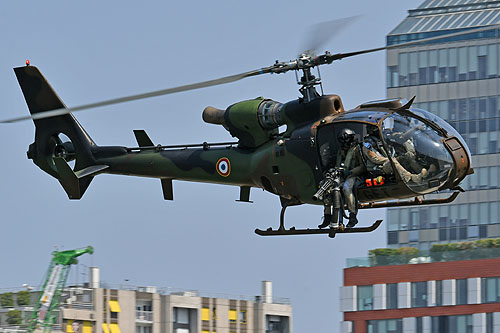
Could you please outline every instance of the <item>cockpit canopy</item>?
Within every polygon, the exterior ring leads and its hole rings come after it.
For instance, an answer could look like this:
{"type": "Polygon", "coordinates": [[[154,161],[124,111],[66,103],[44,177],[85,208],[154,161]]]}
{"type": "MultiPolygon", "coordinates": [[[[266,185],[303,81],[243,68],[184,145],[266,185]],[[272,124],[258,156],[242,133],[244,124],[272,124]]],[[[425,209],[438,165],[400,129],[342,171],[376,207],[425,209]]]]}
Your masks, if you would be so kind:
{"type": "Polygon", "coordinates": [[[355,142],[359,147],[366,170],[366,178],[380,176],[393,177],[397,174],[411,191],[418,194],[426,194],[440,189],[456,175],[456,166],[450,150],[446,148],[445,140],[454,136],[466,148],[463,138],[448,124],[442,119],[427,111],[418,109],[412,109],[404,111],[382,110],[369,110],[361,109],[357,111],[350,111],[338,116],[332,123],[318,126],[317,133],[317,140],[321,163],[323,170],[340,165],[339,156],[340,147],[336,136],[343,128],[348,128],[355,132],[355,142]]]}

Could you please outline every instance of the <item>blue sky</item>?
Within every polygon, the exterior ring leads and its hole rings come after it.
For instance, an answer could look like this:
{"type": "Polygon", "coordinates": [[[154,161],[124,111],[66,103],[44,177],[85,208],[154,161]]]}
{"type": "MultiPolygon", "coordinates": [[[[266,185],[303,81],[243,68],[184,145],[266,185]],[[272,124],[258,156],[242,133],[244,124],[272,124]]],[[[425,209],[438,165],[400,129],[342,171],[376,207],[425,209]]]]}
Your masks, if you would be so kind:
{"type": "MultiPolygon", "coordinates": [[[[50,253],[54,248],[69,249],[94,245],[95,255],[80,260],[83,264],[100,266],[103,281],[119,284],[128,279],[130,284],[166,286],[232,294],[259,295],[261,280],[273,280],[275,296],[290,297],[294,308],[294,332],[337,332],[340,319],[338,296],[346,257],[366,256],[368,249],[386,246],[385,226],[371,234],[339,236],[333,240],[318,236],[261,238],[253,233],[254,229],[277,225],[280,207],[278,198],[254,188],[251,194],[253,204],[236,203],[239,188],[217,185],[174,182],[174,202],[163,201],[159,180],[107,175],[96,177],[81,201],[70,201],[57,181],[40,170],[26,157],[27,147],[34,139],[34,125],[27,122],[0,126],[0,148],[2,152],[0,197],[1,201],[0,288],[18,287],[25,283],[38,284],[50,260],[50,253]]],[[[357,21],[325,45],[322,51],[347,52],[385,45],[385,36],[420,2],[395,0],[379,1],[203,1],[198,2],[148,1],[91,1],[3,1],[0,5],[0,90],[2,119],[27,115],[26,105],[12,69],[28,60],[40,69],[66,104],[72,106],[225,76],[271,65],[276,59],[289,60],[297,55],[311,24],[338,18],[361,15],[357,21]]],[[[201,112],[206,105],[224,108],[238,101],[261,96],[283,102],[295,99],[298,95],[294,73],[249,78],[236,83],[74,114],[98,144],[136,146],[132,129],[145,129],[155,143],[173,144],[232,140],[223,127],[202,123],[201,112]]],[[[347,109],[364,102],[385,97],[385,52],[342,60],[322,69],[325,92],[339,94],[347,109]]],[[[322,207],[291,207],[287,212],[287,225],[314,226],[321,221],[322,207]]],[[[361,224],[366,225],[384,215],[384,211],[361,212],[361,224]]],[[[69,281],[83,280],[74,269],[69,281]]]]}

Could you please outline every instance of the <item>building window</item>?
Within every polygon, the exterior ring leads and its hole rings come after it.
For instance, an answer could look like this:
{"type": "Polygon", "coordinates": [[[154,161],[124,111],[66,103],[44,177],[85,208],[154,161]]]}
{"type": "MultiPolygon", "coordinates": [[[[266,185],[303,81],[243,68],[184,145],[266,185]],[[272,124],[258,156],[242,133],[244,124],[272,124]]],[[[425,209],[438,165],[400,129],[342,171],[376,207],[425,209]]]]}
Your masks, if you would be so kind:
{"type": "Polygon", "coordinates": [[[411,285],[411,291],[412,307],[426,307],[427,305],[427,281],[424,281],[420,282],[412,282],[411,285]]]}
{"type": "Polygon", "coordinates": [[[467,80],[467,74],[468,70],[467,65],[467,47],[461,47],[459,48],[458,49],[458,80],[460,81],[467,80]]]}
{"type": "Polygon", "coordinates": [[[399,85],[402,86],[407,86],[408,84],[408,53],[400,53],[399,56],[399,85]]]}
{"type": "Polygon", "coordinates": [[[457,66],[457,49],[455,48],[450,48],[448,51],[448,57],[449,55],[448,64],[449,62],[448,69],[447,78],[448,78],[447,82],[453,82],[457,80],[457,75],[458,71],[457,66]]]}
{"type": "Polygon", "coordinates": [[[202,308],[201,313],[201,320],[204,321],[209,321],[210,319],[210,309],[208,308],[202,308]]]}
{"type": "Polygon", "coordinates": [[[368,332],[373,333],[396,333],[403,332],[403,328],[402,319],[390,319],[386,320],[371,320],[367,321],[367,326],[368,332]]]}
{"type": "Polygon", "coordinates": [[[399,79],[398,66],[388,66],[387,71],[387,86],[388,88],[397,87],[399,86],[399,79]]]}
{"type": "Polygon", "coordinates": [[[229,322],[232,323],[236,323],[238,319],[238,315],[237,310],[232,310],[230,309],[228,314],[229,322]]]}
{"type": "Polygon", "coordinates": [[[479,227],[477,226],[469,226],[468,229],[468,237],[471,238],[478,238],[479,232],[479,227]]]}
{"type": "Polygon", "coordinates": [[[483,278],[482,281],[482,286],[481,290],[482,294],[482,303],[500,302],[500,278],[496,277],[491,277],[493,278],[483,278]]]}
{"type": "Polygon", "coordinates": [[[372,310],[373,308],[373,286],[369,285],[371,286],[358,286],[357,289],[357,303],[358,311],[367,310],[372,310]]]}
{"type": "Polygon", "coordinates": [[[439,316],[431,317],[431,333],[466,333],[473,332],[472,315],[459,315],[455,316],[439,316]]]}
{"type": "Polygon", "coordinates": [[[174,332],[186,332],[192,329],[191,322],[196,322],[196,315],[197,309],[191,309],[187,308],[173,307],[173,324],[174,332]],[[191,317],[194,317],[190,321],[191,317]]]}
{"type": "Polygon", "coordinates": [[[487,66],[488,62],[487,47],[486,45],[481,45],[483,46],[479,46],[478,51],[477,61],[478,63],[478,77],[479,79],[483,79],[488,78],[488,71],[487,66]]]}
{"type": "Polygon", "coordinates": [[[433,50],[429,52],[429,61],[428,72],[427,83],[431,84],[433,83],[437,83],[438,77],[438,69],[437,71],[438,65],[438,55],[436,50],[433,50]]]}
{"type": "Polygon", "coordinates": [[[456,304],[458,305],[462,305],[467,304],[467,296],[468,292],[467,283],[467,279],[460,279],[456,280],[456,304]]]}
{"type": "Polygon", "coordinates": [[[418,84],[423,85],[429,83],[428,76],[429,69],[428,71],[427,56],[428,52],[426,51],[421,51],[419,52],[418,53],[418,72],[419,80],[418,84]]]}
{"type": "Polygon", "coordinates": [[[469,80],[473,80],[478,78],[478,61],[477,46],[472,46],[468,47],[468,78],[469,80]]]}
{"type": "Polygon", "coordinates": [[[398,231],[389,231],[388,234],[388,244],[390,245],[394,244],[398,244],[399,240],[398,233],[398,231]]]}
{"type": "Polygon", "coordinates": [[[419,209],[419,221],[420,229],[425,229],[429,228],[429,211],[427,207],[424,207],[419,209]]]}
{"type": "Polygon", "coordinates": [[[423,333],[423,318],[421,317],[417,317],[416,320],[416,333],[423,333]]]}
{"type": "Polygon", "coordinates": [[[480,226],[479,227],[479,238],[487,238],[487,225],[482,225],[480,226]]]}
{"type": "Polygon", "coordinates": [[[493,313],[486,313],[486,333],[492,333],[494,332],[493,321],[493,313]]]}
{"type": "Polygon", "coordinates": [[[408,74],[409,80],[409,85],[417,85],[418,83],[418,60],[417,53],[413,52],[409,54],[409,76],[408,74]]]}
{"type": "Polygon", "coordinates": [[[447,57],[447,53],[448,53],[446,49],[440,49],[439,52],[439,82],[446,82],[448,81],[447,68],[448,61],[447,57]]]}
{"type": "Polygon", "coordinates": [[[386,291],[387,309],[397,309],[398,305],[398,291],[397,286],[398,286],[397,282],[392,284],[387,284],[386,287],[386,291]]]}
{"type": "Polygon", "coordinates": [[[419,240],[419,230],[410,230],[409,233],[409,242],[418,242],[419,240]]]}
{"type": "Polygon", "coordinates": [[[391,231],[398,231],[399,229],[399,209],[388,209],[387,212],[387,216],[388,226],[387,230],[390,232],[391,231]]]}
{"type": "Polygon", "coordinates": [[[438,280],[437,282],[436,280],[436,306],[442,306],[442,294],[443,296],[442,280],[438,280]]]}
{"type": "Polygon", "coordinates": [[[399,229],[402,230],[408,230],[409,216],[409,209],[403,209],[405,208],[401,209],[400,210],[400,218],[399,229]]]}
{"type": "Polygon", "coordinates": [[[110,317],[112,319],[118,319],[118,313],[121,312],[120,306],[118,301],[116,300],[111,300],[109,301],[110,317]]]}
{"type": "Polygon", "coordinates": [[[246,310],[240,310],[239,313],[239,322],[242,324],[246,324],[247,322],[247,315],[246,310]]]}
{"type": "Polygon", "coordinates": [[[446,228],[440,228],[439,231],[439,241],[443,241],[448,239],[447,235],[448,233],[448,229],[446,228]]]}
{"type": "Polygon", "coordinates": [[[136,325],[136,333],[152,333],[152,326],[142,326],[138,325],[137,327],[136,325]]]}
{"type": "Polygon", "coordinates": [[[289,332],[289,318],[284,316],[266,315],[266,333],[282,333],[289,332]]]}
{"type": "Polygon", "coordinates": [[[189,322],[189,309],[185,308],[180,308],[176,307],[173,309],[174,313],[174,322],[180,324],[188,324],[189,322]]]}

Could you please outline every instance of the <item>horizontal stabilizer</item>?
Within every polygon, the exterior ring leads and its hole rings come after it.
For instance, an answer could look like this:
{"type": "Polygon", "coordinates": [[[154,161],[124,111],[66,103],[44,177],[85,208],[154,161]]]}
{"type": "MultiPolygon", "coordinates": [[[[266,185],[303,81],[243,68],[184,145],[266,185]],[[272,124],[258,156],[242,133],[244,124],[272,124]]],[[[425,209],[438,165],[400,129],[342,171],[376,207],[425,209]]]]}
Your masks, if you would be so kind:
{"type": "Polygon", "coordinates": [[[78,171],[76,172],[75,173],[78,178],[83,178],[87,176],[94,175],[99,172],[105,169],[109,168],[109,166],[107,165],[94,165],[78,171]]]}
{"type": "Polygon", "coordinates": [[[139,146],[142,147],[150,147],[154,146],[153,142],[152,141],[144,130],[133,130],[137,141],[139,146]]]}
{"type": "Polygon", "coordinates": [[[71,168],[64,158],[60,157],[54,157],[54,162],[56,166],[58,174],[58,179],[70,199],[81,199],[81,198],[92,180],[94,175],[109,167],[106,165],[97,165],[88,167],[84,169],[80,170],[75,173],[71,168]]]}

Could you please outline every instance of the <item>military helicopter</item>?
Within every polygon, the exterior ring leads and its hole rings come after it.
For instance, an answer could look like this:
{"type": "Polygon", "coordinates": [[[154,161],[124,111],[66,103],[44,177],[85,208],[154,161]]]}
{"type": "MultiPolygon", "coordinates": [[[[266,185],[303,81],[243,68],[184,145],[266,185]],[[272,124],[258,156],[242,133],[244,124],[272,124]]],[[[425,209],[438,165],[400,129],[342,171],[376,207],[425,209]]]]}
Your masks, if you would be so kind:
{"type": "Polygon", "coordinates": [[[27,62],[25,66],[14,68],[31,115],[0,121],[4,123],[33,119],[36,128],[35,141],[29,147],[27,155],[38,167],[58,180],[70,199],[80,199],[95,176],[104,173],[159,178],[165,200],[173,200],[173,180],[215,183],[241,187],[238,201],[250,202],[250,188],[260,188],[278,196],[281,201],[280,225],[278,229],[254,230],[259,236],[325,234],[333,238],[338,233],[370,232],[376,229],[382,221],[378,220],[369,227],[344,228],[346,202],[341,189],[346,167],[337,157],[344,143],[338,134],[348,132],[349,149],[358,146],[363,172],[357,176],[353,187],[356,209],[435,204],[452,202],[462,190],[459,185],[466,175],[473,173],[470,152],[464,140],[453,127],[437,116],[427,111],[411,107],[414,97],[409,101],[401,99],[383,100],[364,103],[351,110],[345,110],[340,96],[323,94],[319,66],[352,56],[480,31],[486,28],[482,28],[401,44],[348,53],[325,53],[318,55],[309,51],[290,61],[275,63],[268,67],[208,81],[74,107],[67,108],[38,69],[27,62]],[[302,97],[283,103],[261,97],[236,103],[223,110],[207,106],[202,114],[205,122],[222,126],[239,141],[186,145],[155,145],[144,130],[133,130],[138,147],[98,146],[71,113],[77,111],[233,82],[245,78],[270,73],[278,74],[295,71],[302,97]],[[284,218],[286,207],[304,204],[323,205],[332,222],[326,228],[286,229],[284,218]],[[422,195],[439,192],[450,191],[448,198],[422,199],[422,195]],[[384,160],[380,163],[370,160],[368,154],[370,150],[384,160]],[[317,68],[317,77],[311,72],[317,68]],[[280,131],[284,124],[287,130],[280,131]],[[371,138],[372,145],[366,145],[371,138]]]}

